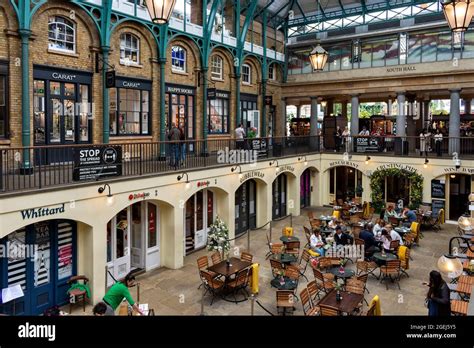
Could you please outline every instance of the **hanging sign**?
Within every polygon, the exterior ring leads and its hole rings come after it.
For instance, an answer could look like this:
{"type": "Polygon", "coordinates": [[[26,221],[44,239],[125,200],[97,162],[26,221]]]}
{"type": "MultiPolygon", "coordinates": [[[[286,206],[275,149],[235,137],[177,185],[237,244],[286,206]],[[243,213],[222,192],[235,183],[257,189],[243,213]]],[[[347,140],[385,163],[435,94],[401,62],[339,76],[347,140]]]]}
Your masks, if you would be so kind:
{"type": "Polygon", "coordinates": [[[74,163],[73,180],[78,181],[97,180],[104,177],[122,176],[122,146],[88,146],[90,147],[85,147],[74,149],[74,163]]]}

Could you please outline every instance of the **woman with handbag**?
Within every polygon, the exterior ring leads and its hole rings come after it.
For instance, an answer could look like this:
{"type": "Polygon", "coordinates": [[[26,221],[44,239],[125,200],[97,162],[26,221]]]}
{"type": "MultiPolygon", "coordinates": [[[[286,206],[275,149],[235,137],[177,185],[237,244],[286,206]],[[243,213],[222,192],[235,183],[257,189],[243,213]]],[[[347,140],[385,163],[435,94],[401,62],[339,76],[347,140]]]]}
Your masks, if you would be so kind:
{"type": "Polygon", "coordinates": [[[427,295],[426,302],[428,309],[428,316],[451,316],[450,299],[450,292],[449,288],[446,283],[442,278],[441,274],[437,271],[434,270],[430,272],[430,279],[429,283],[423,283],[429,287],[427,295]]]}

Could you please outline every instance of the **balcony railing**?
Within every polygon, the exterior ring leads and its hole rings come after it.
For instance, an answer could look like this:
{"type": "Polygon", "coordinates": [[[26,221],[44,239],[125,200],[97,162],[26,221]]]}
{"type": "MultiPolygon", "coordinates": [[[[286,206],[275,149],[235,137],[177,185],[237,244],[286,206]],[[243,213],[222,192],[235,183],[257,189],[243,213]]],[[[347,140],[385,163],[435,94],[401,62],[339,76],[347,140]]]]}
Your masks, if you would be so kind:
{"type": "MultiPolygon", "coordinates": [[[[358,137],[336,138],[331,135],[327,137],[311,136],[246,139],[242,142],[231,139],[203,141],[199,140],[172,142],[133,143],[49,146],[0,149],[0,194],[43,189],[99,181],[129,178],[150,175],[158,175],[215,167],[230,166],[241,164],[259,162],[282,157],[301,156],[326,152],[330,153],[339,152],[342,157],[344,152],[350,154],[400,156],[420,156],[420,137],[358,137]],[[114,148],[119,158],[118,165],[118,175],[110,176],[110,167],[94,161],[94,157],[88,158],[89,154],[83,151],[96,149],[114,148]],[[92,159],[92,162],[81,162],[81,154],[85,156],[85,160],[92,159]]],[[[455,149],[459,158],[474,158],[474,138],[444,138],[439,145],[440,158],[453,158],[451,149],[455,149]]],[[[430,139],[424,143],[430,158],[437,157],[435,139],[430,139]]],[[[105,158],[103,153],[99,154],[99,162],[105,158]]]]}

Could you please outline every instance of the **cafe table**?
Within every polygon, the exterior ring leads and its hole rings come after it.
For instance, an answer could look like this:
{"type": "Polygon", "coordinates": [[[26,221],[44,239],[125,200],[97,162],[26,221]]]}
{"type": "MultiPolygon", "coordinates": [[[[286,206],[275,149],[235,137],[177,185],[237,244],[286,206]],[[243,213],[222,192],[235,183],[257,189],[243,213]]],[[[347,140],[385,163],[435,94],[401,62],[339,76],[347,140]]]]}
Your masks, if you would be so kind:
{"type": "MultiPolygon", "coordinates": [[[[224,291],[226,288],[228,283],[232,276],[236,274],[240,271],[250,267],[253,264],[250,262],[244,261],[238,258],[232,257],[228,259],[230,260],[225,260],[211,266],[206,269],[211,272],[216,273],[224,277],[224,291]]],[[[223,298],[224,300],[228,300],[224,297],[223,298]]],[[[236,302],[232,300],[231,302],[236,302]]]]}
{"type": "Polygon", "coordinates": [[[299,238],[294,236],[286,236],[282,235],[280,238],[281,241],[285,244],[289,242],[292,242],[299,241],[299,238]]]}
{"type": "Polygon", "coordinates": [[[385,262],[391,260],[395,260],[399,258],[395,255],[396,254],[388,253],[382,254],[381,252],[377,252],[373,254],[373,258],[377,259],[377,260],[385,262]]]}
{"type": "Polygon", "coordinates": [[[296,280],[293,280],[288,277],[284,276],[283,278],[279,277],[277,277],[271,280],[271,286],[276,288],[279,290],[293,290],[297,288],[297,284],[296,280]]]}
{"type": "Polygon", "coordinates": [[[327,294],[319,303],[319,305],[324,305],[329,306],[335,308],[340,312],[350,314],[354,312],[358,308],[360,303],[363,301],[364,297],[363,295],[344,291],[340,291],[341,296],[341,300],[339,301],[336,300],[336,296],[337,290],[333,290],[327,294]]]}
{"type": "Polygon", "coordinates": [[[398,233],[403,236],[405,234],[410,232],[411,230],[410,228],[401,226],[402,227],[395,227],[394,230],[398,233]]]}
{"type": "Polygon", "coordinates": [[[325,224],[322,224],[323,227],[327,226],[327,223],[332,220],[333,217],[331,216],[326,216],[322,215],[319,217],[319,221],[320,220],[325,224]]]}
{"type": "Polygon", "coordinates": [[[333,274],[335,277],[336,278],[340,278],[344,280],[344,283],[348,277],[349,279],[355,275],[355,272],[346,268],[343,268],[343,272],[339,271],[342,269],[339,267],[334,267],[330,269],[329,268],[329,272],[333,274]]]}
{"type": "Polygon", "coordinates": [[[297,262],[298,258],[298,256],[294,254],[282,253],[280,254],[276,254],[275,253],[274,258],[284,264],[288,264],[297,262]]]}

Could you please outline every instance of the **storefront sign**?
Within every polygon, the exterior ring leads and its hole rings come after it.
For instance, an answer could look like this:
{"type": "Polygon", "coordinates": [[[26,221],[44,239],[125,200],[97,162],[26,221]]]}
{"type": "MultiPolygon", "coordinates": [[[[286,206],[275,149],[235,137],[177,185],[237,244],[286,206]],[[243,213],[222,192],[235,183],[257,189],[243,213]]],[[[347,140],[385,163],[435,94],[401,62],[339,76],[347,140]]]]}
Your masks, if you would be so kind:
{"type": "Polygon", "coordinates": [[[343,166],[347,166],[352,167],[356,169],[358,169],[359,165],[357,163],[349,161],[345,161],[341,160],[341,161],[330,162],[329,165],[330,168],[334,167],[343,166]]]}
{"type": "Polygon", "coordinates": [[[358,137],[356,140],[356,152],[361,153],[369,153],[379,152],[380,147],[379,144],[379,139],[374,137],[358,137]]]}
{"type": "Polygon", "coordinates": [[[265,174],[263,172],[257,171],[252,171],[254,172],[250,172],[243,174],[242,178],[240,179],[240,183],[242,183],[247,180],[250,179],[258,177],[259,178],[263,178],[265,174]]]}
{"type": "Polygon", "coordinates": [[[38,65],[35,64],[33,68],[33,78],[36,79],[49,80],[53,80],[65,82],[69,82],[91,84],[92,80],[92,73],[85,71],[76,70],[70,69],[62,69],[58,67],[53,67],[38,65]]]}
{"type": "Polygon", "coordinates": [[[52,78],[58,80],[74,81],[76,79],[76,75],[64,73],[53,72],[55,73],[52,73],[52,78]]]}
{"type": "Polygon", "coordinates": [[[463,167],[459,168],[451,167],[447,167],[449,168],[444,168],[444,172],[447,174],[452,174],[450,173],[457,174],[455,173],[464,174],[474,175],[474,168],[469,168],[463,167]]]}
{"type": "Polygon", "coordinates": [[[166,93],[176,94],[187,95],[194,95],[195,93],[195,89],[190,87],[175,85],[171,85],[167,84],[166,87],[166,93]]]}
{"type": "Polygon", "coordinates": [[[197,187],[206,187],[210,185],[210,181],[202,181],[197,183],[197,187]]]}
{"type": "Polygon", "coordinates": [[[140,192],[142,193],[138,193],[130,194],[129,197],[128,197],[130,201],[139,199],[143,199],[144,200],[150,196],[150,193],[148,192],[140,192]]]}
{"type": "Polygon", "coordinates": [[[209,100],[218,99],[229,99],[230,95],[230,93],[225,91],[221,91],[214,88],[209,88],[207,91],[207,99],[209,100]]]}
{"type": "Polygon", "coordinates": [[[376,170],[383,170],[392,168],[396,168],[401,170],[405,170],[409,172],[416,173],[417,171],[417,169],[413,167],[408,165],[395,163],[390,163],[392,164],[387,164],[379,166],[376,170]]]}
{"type": "Polygon", "coordinates": [[[294,167],[289,165],[283,165],[285,166],[281,166],[279,172],[285,172],[289,171],[290,172],[294,172],[294,167]]]}
{"type": "Polygon", "coordinates": [[[152,88],[152,82],[147,80],[143,80],[133,79],[125,77],[119,77],[117,76],[115,80],[115,86],[118,88],[136,89],[145,90],[151,90],[152,88]]]}
{"type": "Polygon", "coordinates": [[[74,165],[73,180],[77,181],[96,180],[103,177],[119,176],[122,175],[122,150],[121,146],[90,146],[81,148],[74,149],[74,165]]]}
{"type": "Polygon", "coordinates": [[[65,205],[64,203],[57,207],[43,207],[35,208],[24,210],[21,211],[21,213],[23,220],[28,219],[32,219],[47,216],[49,216],[61,214],[65,212],[65,205]]]}
{"type": "Polygon", "coordinates": [[[411,66],[395,67],[391,67],[386,69],[387,73],[401,73],[405,72],[416,71],[416,66],[412,65],[411,66]]]}

